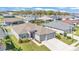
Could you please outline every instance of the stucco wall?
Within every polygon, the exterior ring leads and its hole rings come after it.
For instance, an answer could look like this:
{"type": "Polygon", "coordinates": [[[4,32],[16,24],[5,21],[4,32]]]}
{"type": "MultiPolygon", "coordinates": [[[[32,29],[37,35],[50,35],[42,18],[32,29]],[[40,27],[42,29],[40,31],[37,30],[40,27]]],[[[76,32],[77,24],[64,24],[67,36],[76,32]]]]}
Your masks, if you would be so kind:
{"type": "Polygon", "coordinates": [[[35,39],[39,41],[43,41],[55,38],[55,32],[52,33],[44,35],[41,35],[35,34],[35,39]]]}
{"type": "Polygon", "coordinates": [[[39,41],[40,41],[40,36],[37,34],[35,34],[35,39],[39,41]]]}

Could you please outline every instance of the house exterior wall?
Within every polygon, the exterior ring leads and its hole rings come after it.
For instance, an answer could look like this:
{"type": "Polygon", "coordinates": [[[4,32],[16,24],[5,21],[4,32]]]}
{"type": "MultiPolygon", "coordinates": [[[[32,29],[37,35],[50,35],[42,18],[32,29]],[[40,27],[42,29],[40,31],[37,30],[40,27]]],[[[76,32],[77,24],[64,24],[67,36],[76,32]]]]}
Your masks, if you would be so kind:
{"type": "Polygon", "coordinates": [[[40,35],[40,41],[42,41],[47,40],[47,39],[46,35],[40,35]]]}
{"type": "Polygon", "coordinates": [[[22,33],[24,34],[19,34],[19,37],[22,38],[29,38],[29,34],[27,33],[22,33]]]}
{"type": "Polygon", "coordinates": [[[35,39],[39,41],[43,41],[48,40],[54,38],[55,38],[55,33],[53,31],[53,33],[42,35],[35,34],[35,39]]]}
{"type": "Polygon", "coordinates": [[[37,34],[35,34],[35,39],[39,41],[40,41],[40,36],[37,34]]]}
{"type": "Polygon", "coordinates": [[[54,38],[55,38],[55,33],[51,33],[47,35],[47,40],[54,38]]]}

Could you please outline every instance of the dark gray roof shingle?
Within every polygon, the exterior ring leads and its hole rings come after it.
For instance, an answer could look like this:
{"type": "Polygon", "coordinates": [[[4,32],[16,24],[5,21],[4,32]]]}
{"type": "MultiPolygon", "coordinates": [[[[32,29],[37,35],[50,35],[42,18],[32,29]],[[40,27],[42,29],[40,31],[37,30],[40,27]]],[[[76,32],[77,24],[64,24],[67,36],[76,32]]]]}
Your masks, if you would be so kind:
{"type": "Polygon", "coordinates": [[[61,21],[55,21],[48,23],[44,24],[44,26],[53,28],[65,31],[66,30],[68,30],[74,27],[73,25],[68,24],[61,21]]]}

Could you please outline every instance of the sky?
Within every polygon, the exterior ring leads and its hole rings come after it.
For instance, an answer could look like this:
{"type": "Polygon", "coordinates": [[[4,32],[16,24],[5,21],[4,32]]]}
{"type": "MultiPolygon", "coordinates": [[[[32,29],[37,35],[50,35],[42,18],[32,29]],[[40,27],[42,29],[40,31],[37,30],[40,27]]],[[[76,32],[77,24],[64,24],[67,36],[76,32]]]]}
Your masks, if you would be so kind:
{"type": "Polygon", "coordinates": [[[26,10],[44,10],[49,11],[47,10],[58,11],[71,13],[79,13],[79,7],[0,7],[0,11],[13,11],[26,10]]]}

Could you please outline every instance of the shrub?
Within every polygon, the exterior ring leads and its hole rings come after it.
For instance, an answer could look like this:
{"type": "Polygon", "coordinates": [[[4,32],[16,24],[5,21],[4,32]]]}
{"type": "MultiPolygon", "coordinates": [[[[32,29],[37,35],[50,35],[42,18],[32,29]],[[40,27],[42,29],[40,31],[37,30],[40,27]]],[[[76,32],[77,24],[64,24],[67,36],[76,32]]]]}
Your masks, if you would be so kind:
{"type": "Polygon", "coordinates": [[[30,40],[26,39],[27,40],[23,40],[23,42],[30,42],[30,40]]]}
{"type": "Polygon", "coordinates": [[[23,43],[30,42],[30,40],[28,39],[19,39],[19,43],[23,43]]]}
{"type": "Polygon", "coordinates": [[[20,39],[19,38],[19,43],[23,43],[24,42],[20,39]]]}
{"type": "Polygon", "coordinates": [[[60,39],[61,39],[61,36],[60,35],[56,35],[57,38],[60,39]]]}
{"type": "Polygon", "coordinates": [[[73,39],[71,37],[67,36],[68,39],[73,39]]]}
{"type": "Polygon", "coordinates": [[[5,38],[5,39],[9,39],[9,35],[8,34],[5,38]]]}

